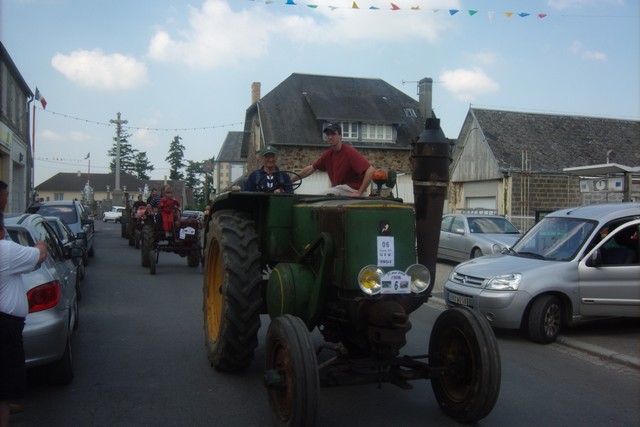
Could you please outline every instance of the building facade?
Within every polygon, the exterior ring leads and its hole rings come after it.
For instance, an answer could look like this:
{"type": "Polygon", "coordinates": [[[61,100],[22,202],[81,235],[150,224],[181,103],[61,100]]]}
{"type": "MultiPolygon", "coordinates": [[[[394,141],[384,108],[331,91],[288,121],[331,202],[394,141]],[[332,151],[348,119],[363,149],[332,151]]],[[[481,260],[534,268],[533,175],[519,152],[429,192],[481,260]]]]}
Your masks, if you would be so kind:
{"type": "Polygon", "coordinates": [[[31,198],[31,189],[33,185],[33,160],[29,130],[30,118],[30,104],[33,99],[33,94],[19,72],[8,53],[3,44],[0,41],[0,179],[8,184],[10,197],[8,202],[7,211],[12,212],[24,212],[31,198]]]}

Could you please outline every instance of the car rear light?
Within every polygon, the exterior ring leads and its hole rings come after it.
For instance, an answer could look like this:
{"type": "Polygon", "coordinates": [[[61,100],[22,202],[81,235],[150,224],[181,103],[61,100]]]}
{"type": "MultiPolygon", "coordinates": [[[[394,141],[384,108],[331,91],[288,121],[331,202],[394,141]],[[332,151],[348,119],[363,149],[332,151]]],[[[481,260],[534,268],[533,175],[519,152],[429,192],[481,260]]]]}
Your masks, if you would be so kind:
{"type": "Polygon", "coordinates": [[[53,307],[57,305],[60,299],[61,293],[61,286],[60,282],[56,280],[56,281],[49,282],[34,288],[28,291],[27,295],[29,307],[29,313],[42,311],[53,307]]]}

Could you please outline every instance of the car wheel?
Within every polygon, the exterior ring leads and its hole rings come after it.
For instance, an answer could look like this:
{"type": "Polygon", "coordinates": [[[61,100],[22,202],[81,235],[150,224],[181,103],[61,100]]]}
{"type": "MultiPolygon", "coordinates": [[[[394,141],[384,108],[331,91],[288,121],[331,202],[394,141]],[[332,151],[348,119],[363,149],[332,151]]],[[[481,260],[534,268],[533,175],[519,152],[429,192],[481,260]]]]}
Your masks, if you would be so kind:
{"type": "Polygon", "coordinates": [[[479,248],[474,248],[471,253],[470,256],[471,259],[476,258],[483,256],[482,250],[479,248]]]}
{"type": "Polygon", "coordinates": [[[543,344],[547,344],[555,341],[561,328],[563,309],[560,301],[556,296],[550,295],[544,295],[535,299],[531,308],[528,320],[528,329],[529,335],[532,341],[543,344]]]}

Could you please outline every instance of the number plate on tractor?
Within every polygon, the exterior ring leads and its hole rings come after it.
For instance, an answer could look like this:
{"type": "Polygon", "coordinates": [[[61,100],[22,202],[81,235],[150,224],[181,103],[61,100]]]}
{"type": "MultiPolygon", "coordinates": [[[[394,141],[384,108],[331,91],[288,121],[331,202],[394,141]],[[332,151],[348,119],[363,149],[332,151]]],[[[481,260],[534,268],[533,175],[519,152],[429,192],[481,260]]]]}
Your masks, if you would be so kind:
{"type": "Polygon", "coordinates": [[[382,276],[381,283],[382,287],[381,294],[406,294],[411,292],[410,285],[411,278],[403,272],[398,270],[394,270],[387,273],[382,276]]]}

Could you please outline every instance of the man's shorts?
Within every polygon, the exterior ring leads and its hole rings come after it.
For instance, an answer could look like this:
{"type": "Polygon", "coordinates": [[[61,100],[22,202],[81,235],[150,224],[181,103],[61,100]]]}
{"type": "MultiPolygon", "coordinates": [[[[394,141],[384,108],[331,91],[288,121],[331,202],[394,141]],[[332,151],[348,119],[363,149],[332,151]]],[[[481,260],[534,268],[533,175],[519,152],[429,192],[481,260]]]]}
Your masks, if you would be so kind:
{"type": "Polygon", "coordinates": [[[25,356],[23,342],[23,331],[25,319],[0,312],[0,401],[7,400],[21,399],[25,397],[26,389],[25,356]]]}

